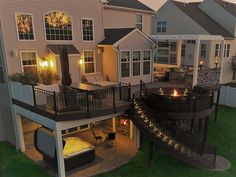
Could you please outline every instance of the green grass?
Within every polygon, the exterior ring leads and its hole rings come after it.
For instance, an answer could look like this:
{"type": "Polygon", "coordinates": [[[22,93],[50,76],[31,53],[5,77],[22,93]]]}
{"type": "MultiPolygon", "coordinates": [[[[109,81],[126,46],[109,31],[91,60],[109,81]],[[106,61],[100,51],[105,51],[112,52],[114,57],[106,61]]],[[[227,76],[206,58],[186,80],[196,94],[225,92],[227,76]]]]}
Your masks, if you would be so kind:
{"type": "MultiPolygon", "coordinates": [[[[211,121],[209,126],[208,141],[209,143],[217,146],[217,154],[222,156],[231,161],[232,166],[229,170],[222,172],[213,172],[205,170],[194,168],[176,160],[171,158],[164,154],[155,154],[154,161],[154,165],[151,167],[147,166],[147,152],[148,146],[147,141],[144,141],[142,148],[137,155],[128,164],[124,165],[119,168],[107,173],[97,176],[100,177],[123,177],[127,176],[132,177],[236,177],[236,109],[221,106],[223,107],[220,107],[219,116],[217,123],[211,121]]],[[[16,152],[14,148],[6,143],[2,142],[4,143],[0,143],[0,163],[2,171],[2,176],[1,175],[1,169],[0,172],[0,176],[3,177],[51,177],[47,172],[37,165],[31,160],[21,153],[16,152]]]]}
{"type": "Polygon", "coordinates": [[[0,145],[0,177],[52,177],[43,169],[34,162],[28,158],[23,154],[19,152],[16,152],[16,149],[7,143],[5,142],[1,142],[0,145]]]}
{"type": "Polygon", "coordinates": [[[185,164],[169,157],[165,154],[155,154],[153,167],[149,167],[147,164],[147,155],[148,145],[146,140],[141,149],[135,158],[130,161],[127,165],[124,165],[119,168],[112,171],[98,176],[101,177],[122,177],[126,176],[133,177],[191,177],[236,177],[236,122],[236,109],[220,106],[219,117],[217,123],[210,121],[208,133],[208,142],[216,146],[217,148],[217,154],[223,156],[231,162],[232,167],[226,171],[222,172],[213,172],[192,167],[185,164]]]}

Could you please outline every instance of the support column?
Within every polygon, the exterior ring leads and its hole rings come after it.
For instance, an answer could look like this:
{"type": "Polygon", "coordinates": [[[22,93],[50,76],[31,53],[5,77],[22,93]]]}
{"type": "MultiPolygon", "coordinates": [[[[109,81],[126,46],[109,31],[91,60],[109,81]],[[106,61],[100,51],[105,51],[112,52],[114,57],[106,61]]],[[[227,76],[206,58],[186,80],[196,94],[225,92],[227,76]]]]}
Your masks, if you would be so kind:
{"type": "Polygon", "coordinates": [[[224,69],[223,71],[224,59],[223,61],[224,57],[225,43],[225,42],[223,39],[221,42],[221,48],[220,52],[221,50],[220,57],[220,69],[221,67],[220,76],[220,83],[222,83],[223,79],[223,75],[224,69]]]}
{"type": "Polygon", "coordinates": [[[22,120],[21,115],[17,114],[16,115],[16,126],[18,139],[19,143],[18,141],[18,147],[21,152],[25,152],[25,148],[24,135],[23,131],[22,120]]]}
{"type": "Polygon", "coordinates": [[[134,135],[134,126],[132,121],[130,119],[130,139],[133,139],[134,135]]]}
{"type": "Polygon", "coordinates": [[[112,119],[112,128],[113,132],[116,132],[116,118],[114,116],[112,119]]]}
{"type": "Polygon", "coordinates": [[[57,127],[56,128],[56,137],[55,135],[56,140],[56,144],[57,156],[58,172],[59,177],[64,177],[66,176],[65,171],[64,157],[63,152],[62,136],[61,130],[57,127]]]}
{"type": "Polygon", "coordinates": [[[199,60],[200,46],[200,41],[198,38],[196,41],[194,53],[194,64],[193,79],[193,86],[196,86],[197,85],[198,75],[199,60]]]}
{"type": "Polygon", "coordinates": [[[139,149],[140,147],[140,131],[135,125],[134,128],[134,143],[136,148],[139,149]]]}
{"type": "Polygon", "coordinates": [[[153,165],[153,149],[154,145],[152,141],[150,141],[149,144],[149,148],[148,161],[148,165],[151,165],[149,166],[153,165]]]}
{"type": "Polygon", "coordinates": [[[182,45],[182,40],[178,40],[176,46],[177,44],[176,48],[177,52],[177,65],[180,66],[181,64],[181,59],[182,45]]]}

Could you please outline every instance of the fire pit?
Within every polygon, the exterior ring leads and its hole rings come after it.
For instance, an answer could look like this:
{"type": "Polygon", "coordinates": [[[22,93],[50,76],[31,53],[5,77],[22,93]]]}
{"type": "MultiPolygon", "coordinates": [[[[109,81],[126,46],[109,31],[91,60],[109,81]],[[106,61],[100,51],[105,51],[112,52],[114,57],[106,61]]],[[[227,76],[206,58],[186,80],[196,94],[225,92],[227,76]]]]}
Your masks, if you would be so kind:
{"type": "Polygon", "coordinates": [[[147,104],[152,108],[158,111],[165,112],[194,112],[206,109],[211,107],[212,106],[213,96],[209,89],[205,88],[196,87],[192,90],[184,88],[162,88],[148,89],[147,92],[147,104]]]}

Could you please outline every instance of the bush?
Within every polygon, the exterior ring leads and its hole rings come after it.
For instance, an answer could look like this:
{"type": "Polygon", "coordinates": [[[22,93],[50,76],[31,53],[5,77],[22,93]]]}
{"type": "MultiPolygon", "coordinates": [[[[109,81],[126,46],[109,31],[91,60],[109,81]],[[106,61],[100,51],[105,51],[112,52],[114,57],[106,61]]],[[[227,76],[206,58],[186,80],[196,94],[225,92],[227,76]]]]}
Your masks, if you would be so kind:
{"type": "Polygon", "coordinates": [[[27,73],[15,73],[11,75],[10,76],[10,80],[12,81],[19,82],[25,85],[37,85],[38,81],[39,83],[39,78],[37,73],[29,72],[25,72],[27,73]]]}
{"type": "Polygon", "coordinates": [[[55,82],[59,81],[59,77],[58,74],[54,73],[53,72],[49,70],[44,70],[46,71],[42,71],[39,73],[40,83],[41,83],[45,85],[50,85],[54,82],[55,82]]]}

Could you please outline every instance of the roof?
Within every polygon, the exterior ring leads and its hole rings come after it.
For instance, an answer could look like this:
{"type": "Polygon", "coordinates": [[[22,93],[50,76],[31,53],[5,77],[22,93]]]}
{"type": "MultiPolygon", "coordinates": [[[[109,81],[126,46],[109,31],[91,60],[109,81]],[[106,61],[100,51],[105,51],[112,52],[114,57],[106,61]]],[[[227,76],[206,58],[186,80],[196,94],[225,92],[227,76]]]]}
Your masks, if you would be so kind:
{"type": "Polygon", "coordinates": [[[108,0],[107,6],[108,5],[122,7],[136,9],[141,10],[150,11],[154,12],[155,11],[144,4],[137,0],[108,0]]]}
{"type": "Polygon", "coordinates": [[[58,44],[48,44],[47,46],[49,50],[50,50],[55,54],[60,54],[60,51],[65,47],[67,50],[68,54],[80,54],[80,53],[74,45],[67,44],[63,45],[65,44],[56,45],[58,44]]]}
{"type": "Polygon", "coordinates": [[[176,1],[172,1],[176,6],[192,19],[208,32],[209,34],[216,35],[221,35],[225,37],[232,38],[234,38],[234,36],[229,32],[221,26],[198,7],[198,5],[202,2],[184,3],[176,1]]]}
{"type": "Polygon", "coordinates": [[[222,0],[215,0],[216,4],[217,3],[227,11],[235,17],[236,17],[236,4],[234,3],[227,2],[222,0]]]}
{"type": "Polygon", "coordinates": [[[134,30],[136,29],[134,28],[117,28],[119,29],[114,28],[116,29],[106,29],[104,30],[105,34],[105,39],[98,44],[100,45],[112,45],[127,35],[134,30]]]}

